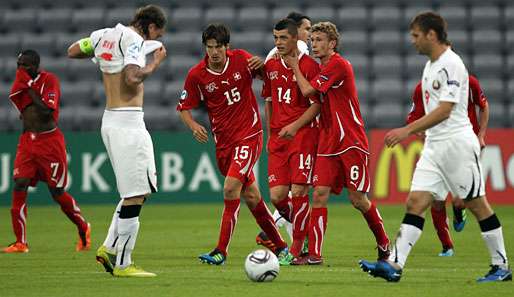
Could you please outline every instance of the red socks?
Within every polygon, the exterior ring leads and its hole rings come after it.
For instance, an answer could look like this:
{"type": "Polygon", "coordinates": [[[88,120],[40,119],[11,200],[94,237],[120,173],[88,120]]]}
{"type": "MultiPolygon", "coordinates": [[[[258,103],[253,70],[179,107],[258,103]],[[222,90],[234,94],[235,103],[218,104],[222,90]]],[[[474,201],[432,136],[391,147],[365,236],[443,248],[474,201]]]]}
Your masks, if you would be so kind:
{"type": "Polygon", "coordinates": [[[328,215],[327,208],[312,208],[310,216],[308,235],[309,237],[309,255],[313,255],[321,257],[322,246],[323,244],[324,235],[326,231],[328,215]]]}
{"type": "Polygon", "coordinates": [[[26,226],[27,208],[26,204],[27,192],[25,191],[12,191],[12,197],[11,218],[13,230],[15,234],[16,238],[16,242],[26,243],[26,226]]]}
{"type": "Polygon", "coordinates": [[[446,209],[444,206],[441,210],[437,210],[432,207],[431,210],[432,220],[438,236],[441,242],[444,249],[448,249],[453,248],[453,244],[452,240],[450,236],[448,223],[447,220],[446,209]]]}
{"type": "Polygon", "coordinates": [[[276,245],[278,250],[287,247],[287,245],[281,236],[275,224],[272,216],[262,198],[260,200],[256,207],[251,211],[262,231],[264,231],[270,240],[276,245]]]}
{"type": "Polygon", "coordinates": [[[383,222],[378,210],[372,202],[370,209],[365,213],[363,215],[367,222],[369,227],[373,233],[376,239],[377,245],[383,248],[387,248],[390,242],[384,228],[383,222]]]}
{"type": "Polygon", "coordinates": [[[304,195],[306,196],[292,197],[293,211],[292,217],[293,231],[293,242],[291,246],[290,252],[295,256],[299,256],[301,252],[305,238],[307,234],[308,230],[310,209],[309,204],[309,195],[304,195]]]}
{"type": "Polygon", "coordinates": [[[224,199],[224,208],[221,222],[219,238],[217,247],[226,257],[229,244],[237,222],[240,208],[240,199],[230,200],[224,199]]]}
{"type": "Polygon", "coordinates": [[[78,228],[79,232],[84,233],[87,231],[87,222],[81,214],[81,211],[73,197],[69,193],[65,192],[59,197],[54,198],[56,202],[60,204],[62,210],[66,215],[78,228]]]}

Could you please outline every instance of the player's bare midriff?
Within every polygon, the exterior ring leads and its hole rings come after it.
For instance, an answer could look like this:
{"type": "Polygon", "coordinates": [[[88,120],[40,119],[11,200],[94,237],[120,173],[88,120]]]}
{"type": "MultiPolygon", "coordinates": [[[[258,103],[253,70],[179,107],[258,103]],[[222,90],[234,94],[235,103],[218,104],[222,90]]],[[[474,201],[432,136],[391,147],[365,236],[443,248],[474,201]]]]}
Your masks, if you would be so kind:
{"type": "Polygon", "coordinates": [[[125,73],[121,72],[112,74],[102,73],[105,90],[106,102],[106,108],[108,109],[124,107],[143,107],[143,98],[144,90],[143,83],[139,84],[135,87],[128,86],[125,82],[124,74],[125,73]]]}
{"type": "Polygon", "coordinates": [[[44,114],[38,110],[38,107],[34,105],[30,105],[24,109],[22,113],[23,129],[24,132],[34,132],[38,133],[52,130],[57,126],[53,120],[52,113],[44,114]]]}

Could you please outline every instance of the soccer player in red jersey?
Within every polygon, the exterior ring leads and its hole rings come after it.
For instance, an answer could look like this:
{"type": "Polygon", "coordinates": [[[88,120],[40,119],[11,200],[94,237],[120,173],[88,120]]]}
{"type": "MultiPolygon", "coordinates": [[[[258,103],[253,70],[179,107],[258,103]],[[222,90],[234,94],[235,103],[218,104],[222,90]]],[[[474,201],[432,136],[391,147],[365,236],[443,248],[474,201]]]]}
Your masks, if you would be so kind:
{"type": "MultiPolygon", "coordinates": [[[[489,116],[489,109],[487,99],[480,86],[478,79],[474,75],[469,75],[469,88],[468,111],[468,115],[474,131],[478,138],[481,148],[485,148],[485,137],[489,116]],[[476,108],[478,106],[480,122],[477,118],[476,108]]],[[[453,256],[454,252],[454,246],[449,231],[446,210],[444,201],[439,201],[435,200],[432,202],[431,213],[433,223],[443,247],[443,249],[439,256],[453,256]]],[[[423,106],[421,81],[416,86],[412,98],[412,108],[407,117],[407,123],[409,124],[424,116],[425,112],[423,106]]],[[[458,232],[462,231],[465,225],[466,219],[465,205],[461,199],[453,198],[452,200],[454,216],[453,221],[453,227],[458,232]]]]}
{"type": "Polygon", "coordinates": [[[224,189],[224,208],[217,247],[212,252],[200,255],[199,259],[204,263],[219,265],[224,263],[227,256],[229,243],[237,222],[240,206],[240,196],[242,196],[260,227],[269,237],[277,247],[278,258],[289,257],[288,247],[282,238],[266,205],[263,201],[252,170],[260,155],[262,148],[262,126],[255,96],[252,90],[252,82],[254,77],[262,72],[262,61],[241,49],[229,50],[230,32],[224,24],[209,24],[203,32],[202,39],[206,52],[206,57],[190,70],[186,78],[183,91],[177,109],[183,122],[191,129],[195,139],[201,143],[207,143],[209,138],[207,130],[193,119],[190,110],[198,107],[202,102],[206,106],[216,147],[216,157],[219,170],[225,176],[224,189]]]}
{"type": "MultiPolygon", "coordinates": [[[[282,265],[289,265],[293,258],[300,255],[306,235],[309,216],[309,186],[311,182],[317,146],[319,132],[315,118],[320,110],[319,95],[315,94],[309,97],[303,96],[298,86],[292,69],[287,66],[282,58],[276,59],[272,58],[265,63],[265,76],[262,96],[266,101],[266,117],[269,138],[267,146],[269,155],[268,160],[268,179],[271,201],[282,216],[293,224],[293,242],[290,249],[291,257],[282,259],[282,265]],[[288,195],[290,190],[292,194],[292,199],[288,195]]],[[[319,65],[315,60],[306,54],[300,52],[297,45],[298,41],[298,29],[296,23],[290,19],[282,19],[275,26],[273,32],[276,47],[281,57],[289,56],[293,54],[299,56],[299,66],[304,76],[308,79],[313,79],[319,72],[319,65]]]]}
{"type": "Polygon", "coordinates": [[[64,136],[57,126],[59,112],[60,90],[58,78],[52,73],[39,69],[40,57],[35,50],[25,50],[18,55],[16,76],[9,97],[13,104],[18,109],[23,125],[23,132],[20,136],[14,163],[14,185],[11,211],[12,225],[17,241],[2,250],[6,253],[25,253],[29,251],[26,236],[26,228],[27,208],[26,201],[28,187],[36,185],[39,180],[45,182],[53,199],[60,204],[62,210],[66,215],[77,227],[79,235],[79,240],[76,246],[77,251],[90,250],[90,225],[82,215],[80,209],[72,196],[65,191],[67,180],[67,159],[64,136]]]}
{"type": "Polygon", "coordinates": [[[366,194],[370,188],[370,181],[368,165],[368,143],[360,110],[353,71],[351,64],[337,53],[336,49],[339,41],[339,34],[335,25],[329,22],[321,22],[313,25],[311,38],[314,56],[321,60],[321,72],[311,80],[307,80],[300,69],[298,62],[298,57],[285,57],[287,63],[293,70],[300,88],[304,96],[311,96],[317,93],[321,93],[320,133],[313,179],[314,191],[309,228],[309,256],[295,259],[292,264],[322,264],[322,246],[327,224],[327,204],[330,192],[339,194],[343,187],[347,188],[349,198],[353,206],[362,213],[375,237],[377,244],[379,259],[386,259],[389,254],[389,240],[386,234],[380,214],[374,204],[369,201],[366,194]]]}

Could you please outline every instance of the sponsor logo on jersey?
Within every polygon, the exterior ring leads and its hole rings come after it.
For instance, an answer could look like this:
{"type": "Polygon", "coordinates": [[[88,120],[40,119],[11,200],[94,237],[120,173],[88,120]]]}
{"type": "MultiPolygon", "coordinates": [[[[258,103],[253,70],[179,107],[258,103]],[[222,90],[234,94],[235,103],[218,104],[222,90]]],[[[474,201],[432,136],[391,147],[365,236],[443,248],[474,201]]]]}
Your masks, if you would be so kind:
{"type": "Polygon", "coordinates": [[[278,71],[272,71],[274,72],[269,72],[269,78],[270,80],[274,80],[278,78],[278,71]]]}
{"type": "Polygon", "coordinates": [[[269,183],[277,181],[277,179],[275,175],[273,175],[275,174],[271,175],[268,177],[268,181],[269,183]]]}

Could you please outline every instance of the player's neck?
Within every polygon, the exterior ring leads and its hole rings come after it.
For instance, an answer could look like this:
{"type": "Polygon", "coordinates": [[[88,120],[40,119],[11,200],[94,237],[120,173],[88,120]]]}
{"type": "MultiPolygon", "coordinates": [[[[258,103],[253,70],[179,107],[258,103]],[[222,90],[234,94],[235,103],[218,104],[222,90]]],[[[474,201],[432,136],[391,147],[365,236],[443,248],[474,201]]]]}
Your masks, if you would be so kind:
{"type": "Polygon", "coordinates": [[[322,65],[326,65],[330,59],[335,53],[334,51],[330,51],[327,55],[321,58],[320,61],[322,65]]]}
{"type": "Polygon", "coordinates": [[[429,55],[431,62],[433,62],[439,59],[439,58],[449,47],[448,45],[444,44],[438,44],[434,46],[430,54],[429,55]]]}
{"type": "Polygon", "coordinates": [[[210,61],[208,63],[208,68],[213,71],[216,72],[222,72],[227,61],[227,59],[224,59],[222,62],[218,63],[214,63],[210,61]]]}

